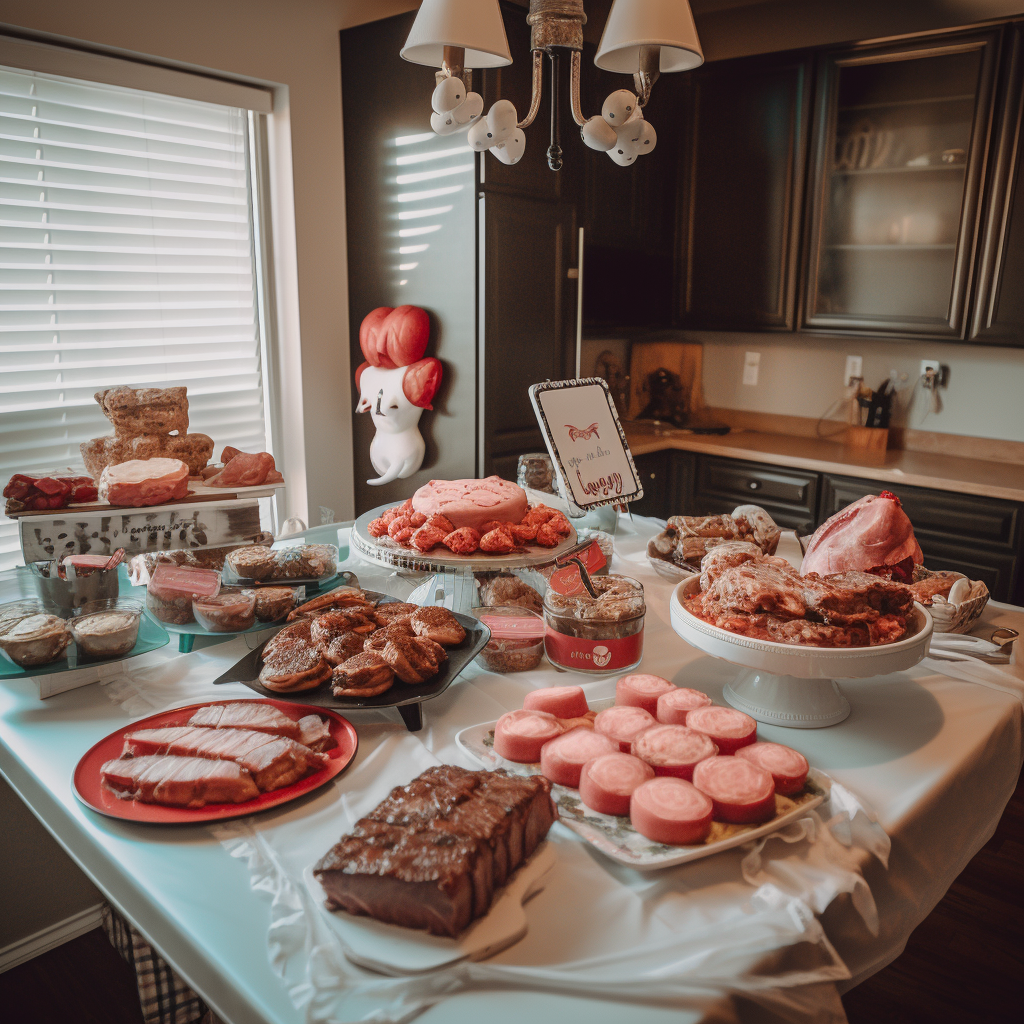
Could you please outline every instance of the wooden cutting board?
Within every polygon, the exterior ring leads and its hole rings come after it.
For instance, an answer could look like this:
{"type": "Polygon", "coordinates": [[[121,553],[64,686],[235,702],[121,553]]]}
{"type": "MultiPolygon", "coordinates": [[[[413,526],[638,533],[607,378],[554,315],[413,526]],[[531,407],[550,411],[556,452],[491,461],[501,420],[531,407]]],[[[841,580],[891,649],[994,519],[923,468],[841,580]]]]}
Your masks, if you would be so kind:
{"type": "Polygon", "coordinates": [[[680,375],[684,397],[690,411],[703,410],[704,404],[702,385],[702,345],[698,343],[688,343],[672,341],[653,341],[649,342],[634,342],[631,347],[630,372],[630,398],[627,418],[636,419],[648,403],[650,397],[646,389],[646,382],[649,375],[661,367],[680,375]]]}

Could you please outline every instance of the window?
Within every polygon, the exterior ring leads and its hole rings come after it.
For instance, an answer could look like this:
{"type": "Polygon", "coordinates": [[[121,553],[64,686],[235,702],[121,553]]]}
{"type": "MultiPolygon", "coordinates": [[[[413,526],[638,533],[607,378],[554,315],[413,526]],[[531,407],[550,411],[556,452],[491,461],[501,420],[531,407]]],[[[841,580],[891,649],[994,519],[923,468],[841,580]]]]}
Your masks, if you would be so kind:
{"type": "MultiPolygon", "coordinates": [[[[14,474],[80,466],[79,443],[113,432],[94,399],[95,392],[114,386],[188,386],[190,430],[211,435],[217,457],[224,446],[270,451],[260,310],[261,272],[255,243],[253,145],[256,117],[249,110],[0,66],[0,482],[14,474]]],[[[21,562],[16,522],[0,517],[0,570],[21,562]]]]}

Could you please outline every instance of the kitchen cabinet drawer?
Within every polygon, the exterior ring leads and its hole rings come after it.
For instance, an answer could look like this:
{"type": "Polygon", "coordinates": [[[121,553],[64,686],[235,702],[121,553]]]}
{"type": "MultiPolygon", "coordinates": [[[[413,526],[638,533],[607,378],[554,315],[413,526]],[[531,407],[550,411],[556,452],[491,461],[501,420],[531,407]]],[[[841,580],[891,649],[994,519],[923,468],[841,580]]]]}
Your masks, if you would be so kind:
{"type": "Polygon", "coordinates": [[[1001,555],[965,544],[957,546],[946,546],[924,538],[919,538],[925,558],[924,563],[927,568],[933,570],[950,570],[963,573],[971,579],[984,581],[994,599],[1004,601],[1013,601],[1013,584],[1020,560],[1012,555],[1001,555]]]}
{"type": "Polygon", "coordinates": [[[703,457],[698,460],[694,502],[698,513],[729,513],[738,504],[756,504],[766,509],[779,525],[805,533],[813,528],[817,510],[819,483],[818,474],[714,457],[703,457]]]}
{"type": "Polygon", "coordinates": [[[630,508],[634,513],[664,519],[670,516],[692,514],[692,503],[695,457],[690,453],[668,450],[633,457],[644,488],[644,496],[640,501],[631,503],[630,508]]]}

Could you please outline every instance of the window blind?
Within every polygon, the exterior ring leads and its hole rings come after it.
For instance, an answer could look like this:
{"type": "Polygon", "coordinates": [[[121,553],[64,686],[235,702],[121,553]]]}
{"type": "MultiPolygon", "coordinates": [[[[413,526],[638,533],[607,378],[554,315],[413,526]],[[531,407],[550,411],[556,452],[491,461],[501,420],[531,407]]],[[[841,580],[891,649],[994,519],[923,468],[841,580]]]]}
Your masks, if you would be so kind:
{"type": "MultiPolygon", "coordinates": [[[[249,450],[269,450],[264,407],[246,110],[0,67],[0,481],[14,474],[81,465],[79,443],[113,432],[94,399],[95,392],[112,386],[188,386],[190,429],[213,437],[217,456],[225,444],[249,450]]],[[[16,523],[0,517],[0,570],[21,562],[16,523]]]]}

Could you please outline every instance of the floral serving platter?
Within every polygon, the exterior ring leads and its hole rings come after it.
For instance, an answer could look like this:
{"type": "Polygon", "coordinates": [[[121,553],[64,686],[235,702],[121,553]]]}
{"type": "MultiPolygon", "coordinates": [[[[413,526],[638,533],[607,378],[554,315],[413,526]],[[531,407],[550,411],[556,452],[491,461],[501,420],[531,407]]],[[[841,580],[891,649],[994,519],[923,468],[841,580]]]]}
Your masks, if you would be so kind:
{"type": "MultiPolygon", "coordinates": [[[[762,825],[737,825],[714,821],[709,837],[701,844],[685,846],[666,845],[649,840],[632,828],[628,817],[608,815],[594,811],[583,804],[576,789],[552,785],[552,797],[558,809],[561,822],[606,855],[617,862],[642,871],[659,869],[689,862],[750,842],[781,828],[823,802],[829,793],[831,781],[827,775],[811,768],[804,790],[790,797],[776,795],[776,816],[762,825]]],[[[486,769],[503,768],[517,775],[527,776],[541,773],[540,764],[523,764],[506,760],[493,752],[495,721],[465,728],[456,737],[456,743],[486,769]]],[[[591,702],[591,710],[600,710],[613,704],[612,698],[591,702]]]]}

